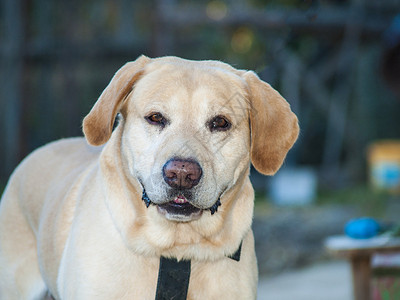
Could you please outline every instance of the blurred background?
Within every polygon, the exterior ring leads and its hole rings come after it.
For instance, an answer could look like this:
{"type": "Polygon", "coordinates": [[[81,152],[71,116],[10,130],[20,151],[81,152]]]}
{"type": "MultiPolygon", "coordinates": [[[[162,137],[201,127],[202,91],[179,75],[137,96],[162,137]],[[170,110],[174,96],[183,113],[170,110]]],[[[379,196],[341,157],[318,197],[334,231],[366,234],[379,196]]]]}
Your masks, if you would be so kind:
{"type": "Polygon", "coordinates": [[[274,178],[267,178],[252,171],[252,177],[256,190],[256,214],[254,222],[260,273],[264,276],[328,259],[323,243],[325,236],[342,233],[344,224],[352,218],[368,215],[388,222],[398,222],[400,209],[398,192],[400,171],[400,151],[395,145],[400,137],[400,2],[395,0],[245,0],[214,0],[210,1],[170,0],[78,0],[61,1],[41,0],[1,0],[0,21],[0,192],[15,166],[32,150],[55,139],[81,135],[81,122],[118,68],[141,54],[150,56],[175,55],[190,59],[216,59],[229,63],[238,68],[255,70],[261,78],[275,87],[288,101],[299,118],[301,129],[300,138],[290,153],[282,170],[274,178]],[[391,184],[379,183],[379,178],[372,179],[379,189],[371,187],[372,170],[385,156],[390,156],[390,171],[379,169],[391,184]],[[383,140],[389,141],[377,150],[371,146],[383,140]],[[385,154],[389,146],[391,155],[385,154]]]}

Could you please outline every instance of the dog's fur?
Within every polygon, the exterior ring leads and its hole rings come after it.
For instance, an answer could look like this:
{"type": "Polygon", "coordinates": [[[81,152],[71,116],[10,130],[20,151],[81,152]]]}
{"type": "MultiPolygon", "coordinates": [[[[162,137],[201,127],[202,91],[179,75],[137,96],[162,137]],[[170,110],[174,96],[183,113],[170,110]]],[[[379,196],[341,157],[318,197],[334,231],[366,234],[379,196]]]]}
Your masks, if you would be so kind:
{"type": "Polygon", "coordinates": [[[160,256],[192,260],[192,268],[187,299],[256,299],[257,267],[251,228],[254,194],[249,178],[250,161],[260,173],[272,175],[279,169],[286,155],[298,136],[298,123],[288,104],[276,91],[250,71],[239,70],[218,61],[189,61],[174,57],[150,58],[142,56],[135,61],[127,63],[116,74],[83,122],[85,137],[61,140],[42,147],[26,158],[13,173],[2,198],[0,209],[0,298],[5,300],[14,299],[42,299],[48,290],[55,299],[154,299],[160,256]],[[195,216],[164,213],[158,206],[173,200],[173,194],[163,178],[162,169],[166,162],[174,157],[195,159],[202,168],[202,176],[197,186],[193,187],[187,197],[190,203],[202,211],[195,216]],[[210,131],[209,124],[214,116],[222,116],[232,124],[228,130],[210,131]],[[164,127],[150,123],[144,118],[155,111],[161,113],[168,121],[164,127]],[[240,262],[227,258],[237,250],[243,242],[240,262]],[[148,208],[141,199],[144,188],[152,204],[148,208]],[[209,209],[220,199],[221,205],[213,215],[209,209]],[[118,112],[120,116],[119,124],[113,132],[113,123],[118,112]]]}

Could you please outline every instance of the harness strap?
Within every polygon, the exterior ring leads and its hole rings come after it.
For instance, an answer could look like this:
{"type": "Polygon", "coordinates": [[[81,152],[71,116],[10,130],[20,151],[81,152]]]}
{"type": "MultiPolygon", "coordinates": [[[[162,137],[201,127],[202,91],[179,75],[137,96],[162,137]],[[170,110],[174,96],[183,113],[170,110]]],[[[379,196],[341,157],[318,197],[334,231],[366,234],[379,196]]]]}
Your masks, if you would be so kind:
{"type": "Polygon", "coordinates": [[[191,260],[182,260],[178,262],[175,258],[166,258],[161,256],[156,294],[156,300],[185,300],[187,296],[191,267],[191,260]]]}
{"type": "Polygon", "coordinates": [[[229,256],[229,258],[230,258],[236,261],[240,261],[241,254],[242,242],[241,242],[239,246],[239,247],[235,253],[229,256]]]}
{"type": "MultiPolygon", "coordinates": [[[[161,256],[160,261],[158,279],[157,285],[156,296],[155,300],[187,300],[187,295],[188,289],[191,270],[191,260],[182,260],[178,262],[176,258],[168,258],[161,256]]],[[[236,261],[240,261],[242,242],[237,251],[233,254],[228,257],[236,261]]]]}

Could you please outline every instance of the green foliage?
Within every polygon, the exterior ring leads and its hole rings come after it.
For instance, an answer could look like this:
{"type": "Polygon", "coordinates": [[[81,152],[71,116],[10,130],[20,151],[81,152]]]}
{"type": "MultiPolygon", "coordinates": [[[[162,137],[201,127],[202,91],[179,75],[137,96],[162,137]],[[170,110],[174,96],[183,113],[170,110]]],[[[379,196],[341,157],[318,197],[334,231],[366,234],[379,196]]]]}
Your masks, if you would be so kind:
{"type": "Polygon", "coordinates": [[[329,204],[347,205],[350,207],[356,207],[360,209],[360,213],[367,216],[378,218],[385,218],[388,209],[392,203],[400,202],[400,196],[392,195],[384,191],[374,190],[365,185],[355,187],[332,191],[320,191],[316,203],[320,205],[329,204]]]}
{"type": "MultiPolygon", "coordinates": [[[[372,190],[371,188],[365,185],[355,186],[344,189],[330,190],[320,190],[317,195],[313,207],[320,207],[339,206],[348,207],[354,211],[354,218],[364,216],[369,216],[385,222],[390,221],[394,222],[394,224],[398,224],[398,217],[396,220],[396,210],[398,205],[400,205],[400,195],[393,195],[383,191],[372,190]]],[[[255,192],[255,200],[256,212],[267,212],[273,205],[271,200],[266,198],[265,194],[260,192],[255,192]]],[[[308,210],[308,206],[301,206],[299,207],[283,207],[286,209],[308,210]]],[[[395,234],[400,234],[400,226],[393,229],[395,234]]]]}

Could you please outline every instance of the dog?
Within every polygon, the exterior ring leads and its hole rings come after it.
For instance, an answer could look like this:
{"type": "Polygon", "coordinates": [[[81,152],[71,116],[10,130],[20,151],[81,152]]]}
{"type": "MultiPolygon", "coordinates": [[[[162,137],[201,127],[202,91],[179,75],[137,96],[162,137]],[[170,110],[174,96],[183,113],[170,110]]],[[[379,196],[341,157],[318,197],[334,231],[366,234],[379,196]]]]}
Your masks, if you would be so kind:
{"type": "Polygon", "coordinates": [[[118,70],[83,122],[84,137],[56,141],[34,151],[14,171],[3,194],[0,209],[0,299],[43,299],[49,295],[55,299],[155,299],[161,270],[160,258],[191,262],[190,277],[181,281],[188,281],[186,299],[255,299],[258,279],[252,227],[254,193],[249,177],[250,163],[262,174],[273,175],[280,167],[299,134],[298,120],[285,99],[252,71],[240,70],[219,61],[192,61],[174,57],[152,58],[141,56],[118,70]],[[113,125],[118,114],[119,125],[113,125]]]}

